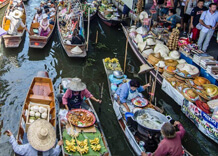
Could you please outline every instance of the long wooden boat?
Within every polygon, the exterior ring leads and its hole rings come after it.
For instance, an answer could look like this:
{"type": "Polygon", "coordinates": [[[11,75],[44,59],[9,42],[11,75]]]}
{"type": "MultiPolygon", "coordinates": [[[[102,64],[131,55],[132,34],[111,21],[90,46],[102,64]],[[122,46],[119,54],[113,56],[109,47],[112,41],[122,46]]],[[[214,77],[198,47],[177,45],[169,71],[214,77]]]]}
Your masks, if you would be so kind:
{"type": "MultiPolygon", "coordinates": [[[[90,21],[94,19],[96,17],[97,11],[93,12],[95,13],[90,14],[90,21]]],[[[84,22],[88,22],[88,18],[84,18],[84,22]]]]}
{"type": "MultiPolygon", "coordinates": [[[[63,28],[60,27],[60,22],[62,21],[62,17],[60,16],[60,12],[58,12],[57,17],[57,22],[59,38],[61,42],[63,48],[68,56],[69,57],[86,57],[87,53],[86,51],[87,49],[88,44],[87,46],[86,41],[86,39],[85,42],[86,43],[80,44],[71,44],[71,39],[73,38],[69,37],[63,36],[63,32],[62,34],[63,28]],[[71,50],[76,47],[77,45],[82,51],[82,53],[78,54],[71,53],[71,50]],[[69,42],[66,42],[67,41],[69,42]]],[[[83,15],[81,15],[83,14],[79,15],[79,18],[78,23],[76,27],[76,28],[80,27],[80,31],[82,30],[84,38],[85,39],[84,28],[84,26],[83,15]]]]}
{"type": "Polygon", "coordinates": [[[106,25],[111,26],[115,26],[121,23],[123,21],[121,19],[115,20],[109,19],[111,20],[106,19],[101,13],[102,12],[98,11],[98,15],[99,17],[106,25]]]}
{"type": "MultiPolygon", "coordinates": [[[[50,29],[50,33],[46,36],[40,36],[39,34],[35,34],[33,30],[35,29],[39,30],[38,29],[40,25],[39,23],[34,23],[32,22],[30,29],[31,36],[30,34],[29,37],[29,41],[30,39],[29,46],[29,47],[34,48],[44,48],[45,46],[48,42],[51,37],[53,32],[55,28],[56,22],[56,12],[55,15],[51,17],[50,18],[54,21],[54,25],[51,24],[49,25],[50,29]]],[[[34,19],[33,20],[34,22],[34,19]]]]}
{"type": "MultiPolygon", "coordinates": [[[[105,147],[107,151],[108,152],[103,153],[99,153],[99,155],[104,156],[111,156],[110,150],[105,136],[97,114],[90,100],[91,99],[86,99],[86,101],[85,102],[90,106],[89,111],[91,111],[94,115],[96,117],[96,121],[94,125],[95,128],[100,131],[101,135],[101,138],[105,147]]],[[[64,89],[66,91],[63,86],[63,82],[64,82],[66,86],[66,82],[71,82],[69,81],[73,78],[64,78],[63,77],[62,82],[59,87],[59,93],[64,93],[64,89]]],[[[62,123],[61,125],[60,115],[59,118],[59,125],[60,139],[63,140],[63,132],[65,128],[66,130],[66,128],[62,123]]],[[[62,155],[65,156],[69,156],[65,151],[63,145],[62,147],[62,155]]],[[[84,131],[83,133],[85,133],[84,131]]],[[[87,153],[86,155],[88,155],[87,153]]],[[[60,107],[60,104],[59,105],[60,107]]]]}
{"type": "MultiPolygon", "coordinates": [[[[127,39],[128,37],[128,42],[130,45],[130,46],[135,54],[136,56],[142,64],[148,64],[151,68],[152,66],[152,65],[148,63],[148,62],[141,54],[138,49],[130,38],[129,35],[128,28],[130,27],[124,26],[121,24],[122,26],[122,28],[126,37],[127,39]]],[[[158,72],[157,79],[158,83],[161,84],[162,84],[163,78],[163,76],[159,73],[158,72]]],[[[154,69],[150,71],[151,75],[155,77],[156,75],[156,70],[154,69]]]]}
{"type": "MultiPolygon", "coordinates": [[[[4,43],[6,48],[14,48],[19,47],[20,44],[22,40],[23,35],[24,37],[25,29],[20,26],[18,29],[18,34],[16,35],[12,35],[6,34],[8,35],[3,35],[3,37],[4,43]]],[[[10,14],[9,13],[9,9],[11,4],[9,4],[7,8],[7,10],[3,18],[2,24],[2,28],[7,31],[9,30],[10,24],[10,20],[6,18],[6,15],[10,14]]],[[[23,14],[21,18],[25,26],[26,24],[26,15],[25,6],[22,2],[23,8],[23,14]]]]}
{"type": "Polygon", "coordinates": [[[56,128],[56,115],[55,98],[53,86],[52,81],[50,78],[44,76],[48,76],[49,75],[44,72],[41,72],[39,76],[33,78],[33,79],[28,92],[25,100],[24,103],[21,116],[20,117],[18,132],[16,139],[18,143],[19,144],[23,144],[27,143],[27,135],[26,135],[28,128],[30,124],[29,119],[29,115],[28,111],[30,106],[33,105],[41,106],[42,107],[49,108],[48,111],[49,111],[48,115],[48,119],[51,124],[56,128]]]}
{"type": "Polygon", "coordinates": [[[0,3],[0,8],[2,8],[8,4],[10,0],[1,0],[0,3]]]}
{"type": "MultiPolygon", "coordinates": [[[[148,132],[143,132],[147,134],[143,135],[142,135],[135,126],[134,122],[133,125],[134,126],[127,121],[125,115],[123,115],[120,109],[120,106],[114,98],[114,94],[111,89],[111,83],[109,79],[109,76],[114,73],[112,72],[115,70],[109,69],[108,68],[103,58],[103,63],[107,78],[108,84],[109,92],[113,106],[113,108],[117,118],[119,124],[126,137],[127,141],[130,145],[136,154],[137,155],[141,155],[141,154],[143,151],[141,145],[140,147],[140,143],[141,139],[143,142],[146,137],[145,136],[145,135],[148,136],[154,140],[158,140],[158,141],[154,142],[155,144],[159,141],[160,138],[158,136],[156,139],[157,134],[153,135],[152,133],[148,132]]],[[[150,103],[145,107],[149,109],[151,109],[151,108],[162,113],[159,108],[150,103]]],[[[191,154],[187,151],[184,148],[184,156],[191,156],[191,154]]],[[[153,152],[151,151],[147,151],[146,149],[146,152],[153,152]]],[[[153,146],[152,149],[154,148],[153,146]]]]}

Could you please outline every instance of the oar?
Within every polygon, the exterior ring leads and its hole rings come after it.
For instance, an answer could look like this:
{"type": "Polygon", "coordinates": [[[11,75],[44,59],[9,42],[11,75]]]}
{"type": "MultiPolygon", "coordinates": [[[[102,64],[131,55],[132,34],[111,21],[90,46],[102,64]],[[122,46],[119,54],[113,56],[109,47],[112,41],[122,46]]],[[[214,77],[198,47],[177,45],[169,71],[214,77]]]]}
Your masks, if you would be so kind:
{"type": "MultiPolygon", "coordinates": [[[[100,100],[102,100],[103,95],[103,91],[104,81],[101,85],[100,83],[99,90],[100,96],[100,100]]],[[[99,113],[101,113],[101,107],[102,103],[98,104],[100,105],[99,108],[99,113]]]]}

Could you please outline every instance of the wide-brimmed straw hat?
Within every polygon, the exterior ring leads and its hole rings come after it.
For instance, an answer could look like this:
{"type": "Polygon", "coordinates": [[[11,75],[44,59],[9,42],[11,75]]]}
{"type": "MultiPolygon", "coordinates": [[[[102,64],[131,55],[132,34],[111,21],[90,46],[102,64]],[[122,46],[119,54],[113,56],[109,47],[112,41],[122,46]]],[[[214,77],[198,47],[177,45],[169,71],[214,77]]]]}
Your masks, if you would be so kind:
{"type": "Polygon", "coordinates": [[[207,93],[210,97],[214,97],[218,95],[218,87],[216,85],[210,84],[203,84],[203,87],[207,93]]]}
{"type": "Polygon", "coordinates": [[[12,12],[12,16],[15,18],[19,18],[23,15],[21,11],[17,10],[15,10],[12,12]]]}
{"type": "Polygon", "coordinates": [[[151,67],[147,64],[142,64],[140,67],[140,69],[138,73],[138,74],[142,74],[143,73],[148,72],[153,69],[155,68],[151,67]]]}
{"type": "Polygon", "coordinates": [[[55,144],[56,140],[56,135],[54,127],[47,121],[43,119],[39,119],[35,121],[29,126],[27,133],[27,137],[29,142],[32,147],[38,151],[47,151],[52,148],[55,144]]]}
{"type": "Polygon", "coordinates": [[[146,11],[142,11],[139,16],[139,19],[142,20],[146,18],[148,18],[148,13],[146,11]]]}
{"type": "Polygon", "coordinates": [[[83,53],[82,49],[78,46],[75,47],[71,49],[71,53],[75,54],[79,54],[83,53]]]}
{"type": "Polygon", "coordinates": [[[86,89],[86,85],[82,82],[81,83],[81,79],[79,78],[73,78],[69,84],[68,83],[67,88],[73,91],[81,91],[85,89],[86,89]]]}

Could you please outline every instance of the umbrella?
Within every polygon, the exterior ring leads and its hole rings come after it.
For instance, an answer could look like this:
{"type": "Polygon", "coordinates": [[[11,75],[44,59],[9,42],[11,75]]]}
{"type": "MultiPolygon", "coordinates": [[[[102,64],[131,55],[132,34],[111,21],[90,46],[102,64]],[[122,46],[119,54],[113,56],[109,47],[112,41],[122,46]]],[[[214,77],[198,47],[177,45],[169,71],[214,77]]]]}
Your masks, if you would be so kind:
{"type": "Polygon", "coordinates": [[[7,31],[6,31],[0,27],[0,36],[7,34],[7,31]]]}

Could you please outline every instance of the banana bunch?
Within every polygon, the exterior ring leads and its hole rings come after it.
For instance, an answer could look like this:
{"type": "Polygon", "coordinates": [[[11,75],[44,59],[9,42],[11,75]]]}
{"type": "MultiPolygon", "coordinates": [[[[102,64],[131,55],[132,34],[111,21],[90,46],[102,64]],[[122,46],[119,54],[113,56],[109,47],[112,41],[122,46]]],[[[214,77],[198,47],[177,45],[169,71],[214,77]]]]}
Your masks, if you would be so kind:
{"type": "Polygon", "coordinates": [[[104,59],[105,64],[106,63],[109,63],[110,62],[110,58],[108,57],[104,59]]]}
{"type": "Polygon", "coordinates": [[[94,140],[89,140],[89,141],[91,145],[95,145],[99,144],[99,138],[95,138],[94,140]]]}
{"type": "Polygon", "coordinates": [[[97,145],[91,145],[92,150],[95,151],[100,151],[101,149],[101,145],[99,144],[97,145]]]}
{"type": "Polygon", "coordinates": [[[77,145],[81,147],[88,146],[88,140],[86,139],[83,141],[81,141],[77,140],[77,145]]]}
{"type": "Polygon", "coordinates": [[[112,63],[119,63],[118,59],[117,58],[113,58],[109,61],[112,63]]]}
{"type": "Polygon", "coordinates": [[[78,146],[76,147],[78,152],[82,154],[87,153],[88,153],[89,148],[86,144],[86,146],[78,146]]]}
{"type": "Polygon", "coordinates": [[[68,152],[73,151],[71,152],[76,152],[77,148],[75,145],[75,140],[73,139],[70,140],[72,141],[66,140],[66,144],[67,146],[65,148],[68,152]]]}
{"type": "Polygon", "coordinates": [[[100,151],[101,149],[101,145],[98,143],[100,142],[99,138],[94,138],[96,139],[90,140],[89,141],[91,145],[92,150],[95,151],[100,151]]]}

